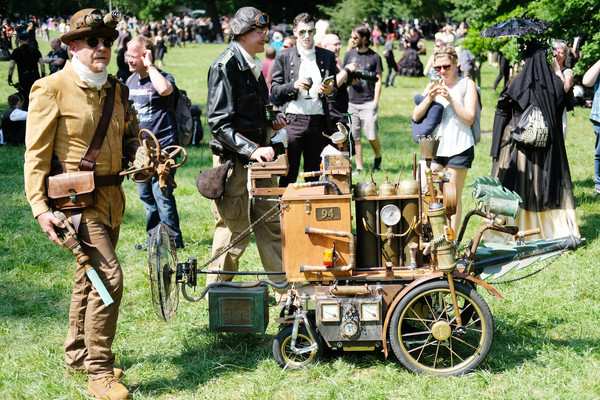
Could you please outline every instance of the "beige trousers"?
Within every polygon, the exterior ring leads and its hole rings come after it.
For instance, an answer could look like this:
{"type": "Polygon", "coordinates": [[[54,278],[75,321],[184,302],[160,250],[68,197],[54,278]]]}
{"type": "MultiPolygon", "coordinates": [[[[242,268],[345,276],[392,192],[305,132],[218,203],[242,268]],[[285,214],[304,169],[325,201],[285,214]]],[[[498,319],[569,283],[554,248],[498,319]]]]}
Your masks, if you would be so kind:
{"type": "Polygon", "coordinates": [[[83,250],[89,257],[91,263],[114,300],[114,303],[106,307],[97,291],[88,279],[83,266],[77,265],[76,276],[71,301],[69,317],[69,329],[65,344],[66,362],[68,366],[78,369],[84,367],[88,372],[90,379],[97,379],[104,376],[113,374],[113,366],[115,357],[111,350],[112,343],[115,335],[119,310],[123,289],[123,277],[122,270],[116,255],[115,250],[119,234],[119,228],[109,228],[97,221],[81,223],[78,233],[83,242],[90,243],[93,247],[82,244],[83,250]]]}
{"type": "MultiPolygon", "coordinates": [[[[248,181],[248,171],[241,161],[237,160],[228,175],[225,193],[222,198],[212,201],[211,205],[215,220],[215,234],[213,240],[212,255],[219,252],[241,233],[276,204],[263,198],[255,197],[250,201],[247,185],[248,181]]],[[[253,231],[263,267],[267,271],[282,271],[281,235],[280,218],[277,214],[266,222],[255,227],[253,231]]],[[[239,260],[250,241],[249,235],[208,266],[210,270],[238,271],[239,260]]],[[[207,284],[219,281],[232,281],[233,275],[226,275],[208,274],[207,279],[207,284]]],[[[258,182],[257,187],[276,187],[277,183],[275,175],[270,179],[263,179],[258,182]]],[[[274,282],[283,282],[286,278],[282,275],[267,277],[274,282]]],[[[215,167],[221,165],[219,157],[213,156],[213,163],[215,167]]]]}

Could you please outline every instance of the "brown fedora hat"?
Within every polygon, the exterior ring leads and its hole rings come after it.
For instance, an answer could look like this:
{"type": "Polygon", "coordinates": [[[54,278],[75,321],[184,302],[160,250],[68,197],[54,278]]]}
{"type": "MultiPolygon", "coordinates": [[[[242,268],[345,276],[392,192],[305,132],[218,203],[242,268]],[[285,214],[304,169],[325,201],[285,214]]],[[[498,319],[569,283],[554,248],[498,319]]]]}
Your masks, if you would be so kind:
{"type": "Polygon", "coordinates": [[[79,11],[72,16],[69,22],[69,32],[60,36],[60,40],[67,45],[73,40],[92,37],[111,38],[117,39],[119,32],[115,29],[116,23],[115,17],[120,19],[120,14],[108,14],[105,16],[100,10],[92,8],[87,8],[79,11]],[[111,21],[107,27],[106,20],[108,16],[111,21]]]}

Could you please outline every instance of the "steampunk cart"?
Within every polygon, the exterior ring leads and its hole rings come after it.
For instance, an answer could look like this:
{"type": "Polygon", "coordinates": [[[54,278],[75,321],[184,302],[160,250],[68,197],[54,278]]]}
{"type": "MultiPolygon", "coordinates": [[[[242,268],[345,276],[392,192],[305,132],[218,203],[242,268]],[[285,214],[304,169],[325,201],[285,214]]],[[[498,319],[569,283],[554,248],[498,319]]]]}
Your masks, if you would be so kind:
{"type": "MultiPolygon", "coordinates": [[[[273,273],[259,271],[229,273],[239,275],[271,275],[269,279],[259,279],[254,282],[222,282],[209,285],[200,292],[198,274],[219,273],[199,267],[195,257],[178,264],[174,242],[167,226],[160,225],[151,237],[149,256],[149,272],[154,306],[158,316],[168,321],[175,315],[180,290],[186,300],[197,301],[209,294],[210,330],[217,332],[264,332],[269,321],[268,286],[288,294],[276,321],[281,327],[273,342],[273,356],[282,367],[293,369],[303,368],[316,361],[325,349],[344,351],[382,351],[387,357],[391,351],[405,367],[414,372],[441,375],[459,375],[474,369],[487,355],[493,340],[494,324],[491,311],[477,290],[480,286],[500,299],[501,294],[482,278],[502,275],[514,268],[520,268],[577,247],[581,241],[577,238],[526,242],[525,237],[538,231],[522,232],[515,226],[506,226],[507,216],[516,216],[520,197],[490,178],[477,179],[472,185],[477,208],[466,215],[457,237],[449,226],[448,219],[455,211],[457,192],[444,174],[432,171],[429,167],[437,142],[429,139],[420,140],[421,155],[426,161],[423,180],[415,157],[412,178],[394,183],[386,181],[377,188],[373,182],[362,182],[352,185],[351,162],[340,137],[335,135],[332,141],[340,146],[323,157],[322,169],[303,177],[318,177],[318,181],[296,184],[280,190],[252,187],[251,194],[273,196],[275,205],[265,219],[277,213],[281,216],[283,273],[288,282],[278,285],[273,273]],[[512,235],[514,240],[508,245],[484,244],[479,240],[486,229],[512,235]],[[473,241],[462,243],[467,224],[474,221],[481,226],[473,241]]],[[[286,159],[281,158],[264,166],[256,164],[249,169],[252,180],[286,172],[286,159]]]]}

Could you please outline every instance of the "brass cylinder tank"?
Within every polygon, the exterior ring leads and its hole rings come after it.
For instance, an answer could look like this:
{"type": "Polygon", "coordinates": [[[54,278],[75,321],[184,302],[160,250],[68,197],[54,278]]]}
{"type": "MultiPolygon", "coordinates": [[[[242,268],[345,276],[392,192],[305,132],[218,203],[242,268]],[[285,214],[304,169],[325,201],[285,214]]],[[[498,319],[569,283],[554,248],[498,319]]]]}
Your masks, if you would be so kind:
{"type": "MultiPolygon", "coordinates": [[[[402,233],[409,231],[402,239],[402,251],[403,255],[402,259],[404,267],[410,265],[411,256],[410,253],[410,244],[413,243],[419,244],[419,237],[416,232],[416,225],[418,222],[418,198],[413,199],[403,199],[401,203],[401,210],[402,216],[400,224],[402,233]]],[[[417,254],[417,265],[421,266],[423,262],[422,257],[422,252],[418,251],[417,254]]]]}
{"type": "Polygon", "coordinates": [[[356,266],[358,269],[366,267],[374,267],[378,266],[378,259],[377,239],[376,235],[365,228],[364,223],[366,223],[371,230],[376,231],[377,226],[376,209],[377,200],[357,200],[355,203],[356,210],[357,252],[357,262],[356,266]]]}
{"type": "MultiPolygon", "coordinates": [[[[456,261],[455,256],[456,246],[451,242],[444,240],[442,240],[436,243],[435,251],[437,256],[438,268],[443,271],[453,271],[456,267],[456,261]]],[[[438,241],[444,235],[445,231],[444,227],[447,223],[446,211],[444,206],[439,203],[432,203],[428,209],[428,217],[431,225],[434,241],[438,241]]]]}

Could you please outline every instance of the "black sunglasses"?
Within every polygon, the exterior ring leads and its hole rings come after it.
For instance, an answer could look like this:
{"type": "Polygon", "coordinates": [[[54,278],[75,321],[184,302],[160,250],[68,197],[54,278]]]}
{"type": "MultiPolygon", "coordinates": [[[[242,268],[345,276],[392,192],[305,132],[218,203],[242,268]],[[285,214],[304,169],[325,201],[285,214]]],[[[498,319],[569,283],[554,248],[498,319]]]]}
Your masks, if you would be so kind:
{"type": "Polygon", "coordinates": [[[99,44],[101,40],[104,46],[104,47],[108,48],[112,47],[113,43],[114,43],[115,39],[111,38],[86,38],[88,39],[84,39],[88,47],[92,48],[96,48],[99,44]]]}
{"type": "Polygon", "coordinates": [[[437,71],[441,71],[443,69],[445,71],[446,71],[450,70],[451,66],[452,65],[443,65],[441,66],[434,66],[434,69],[437,71]]]}

